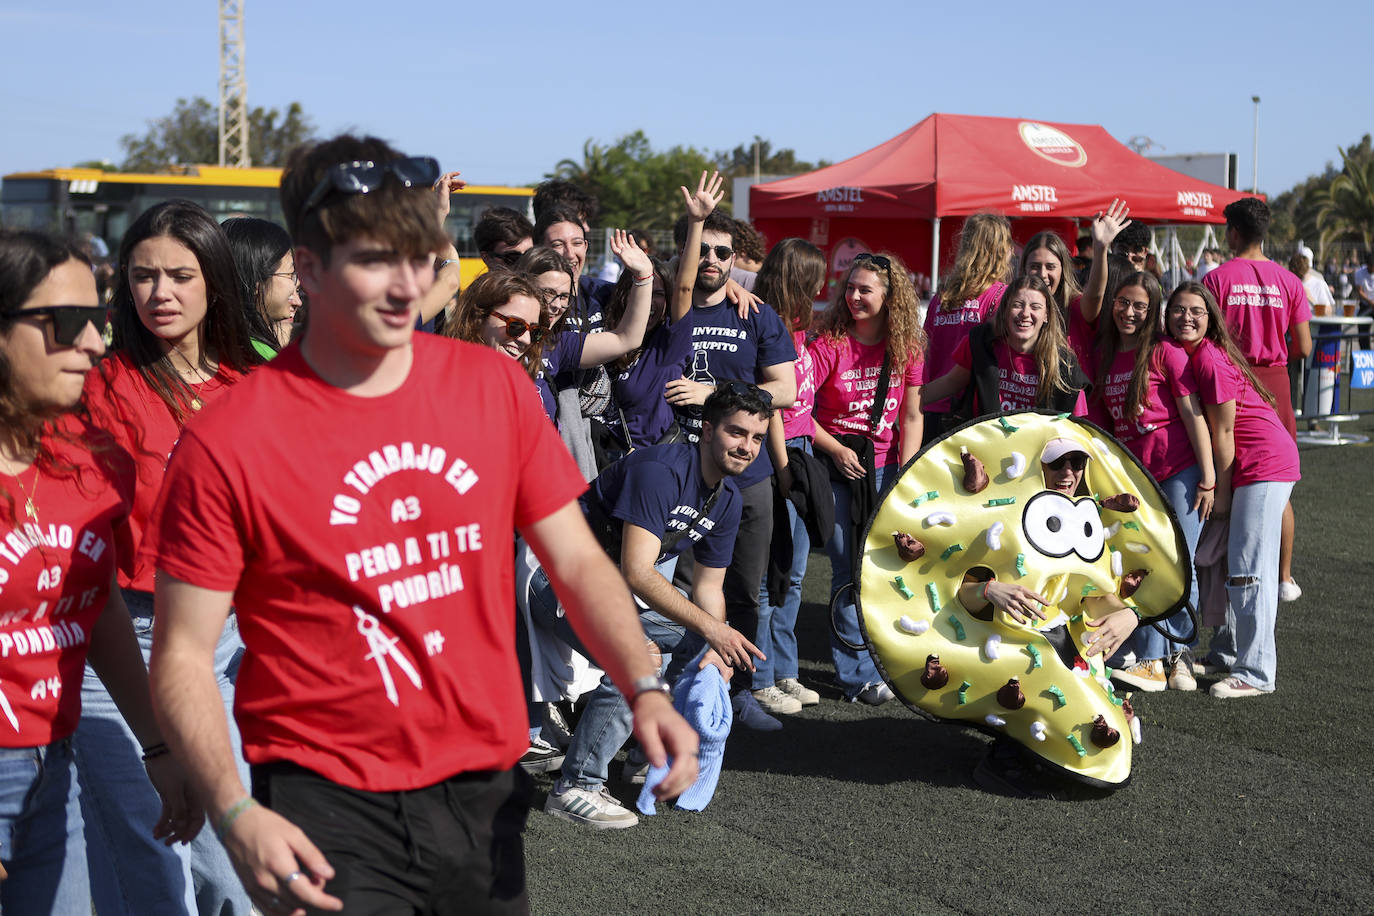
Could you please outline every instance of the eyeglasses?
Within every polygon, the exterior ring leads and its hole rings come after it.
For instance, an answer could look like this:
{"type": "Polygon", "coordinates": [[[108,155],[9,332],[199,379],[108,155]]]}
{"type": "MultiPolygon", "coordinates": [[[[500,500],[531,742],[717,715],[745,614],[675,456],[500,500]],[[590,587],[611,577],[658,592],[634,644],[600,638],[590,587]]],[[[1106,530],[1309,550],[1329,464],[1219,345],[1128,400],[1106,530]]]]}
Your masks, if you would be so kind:
{"type": "Polygon", "coordinates": [[[1114,298],[1113,302],[1116,307],[1123,309],[1127,309],[1138,312],[1147,312],[1149,307],[1149,302],[1136,302],[1119,296],[1114,298]]]}
{"type": "Polygon", "coordinates": [[[548,332],[548,328],[535,324],[531,324],[519,318],[507,316],[494,311],[489,315],[505,323],[506,334],[512,339],[518,339],[528,332],[532,344],[538,344],[548,332]]]}
{"type": "Polygon", "coordinates": [[[104,336],[108,323],[108,310],[102,306],[93,306],[54,305],[22,310],[11,314],[11,318],[50,317],[52,322],[54,343],[65,348],[75,346],[79,337],[88,323],[92,324],[98,334],[104,336]]]}
{"type": "Polygon", "coordinates": [[[765,389],[752,384],[740,381],[728,381],[717,385],[716,391],[729,393],[739,396],[752,397],[760,399],[771,408],[773,400],[771,393],[765,389]]]}
{"type": "Polygon", "coordinates": [[[1172,306],[1167,309],[1167,314],[1172,317],[1183,317],[1185,315],[1194,319],[1202,319],[1207,317],[1207,310],[1204,308],[1194,308],[1190,309],[1182,306],[1172,306]]]}
{"type": "Polygon", "coordinates": [[[1066,465],[1076,471],[1083,471],[1086,467],[1088,460],[1088,456],[1080,452],[1072,452],[1061,456],[1053,461],[1046,464],[1054,471],[1060,471],[1064,469],[1066,465]]]}
{"type": "Polygon", "coordinates": [[[294,272],[275,272],[270,276],[285,278],[289,279],[294,287],[299,288],[299,284],[298,275],[294,272]]]}
{"type": "Polygon", "coordinates": [[[852,264],[856,265],[862,262],[870,262],[882,269],[890,272],[891,268],[891,260],[885,256],[868,253],[860,253],[852,258],[852,264]]]}
{"type": "Polygon", "coordinates": [[[339,163],[328,168],[305,202],[301,212],[307,213],[317,206],[331,190],[346,194],[365,194],[382,187],[389,173],[407,189],[418,185],[429,187],[441,176],[440,166],[434,157],[409,157],[379,164],[370,160],[339,163]]]}
{"type": "Polygon", "coordinates": [[[717,261],[725,261],[730,259],[734,255],[734,251],[731,247],[723,245],[712,246],[705,244],[701,244],[699,257],[703,259],[707,258],[708,254],[714,252],[717,261]]]}
{"type": "Polygon", "coordinates": [[[571,292],[560,292],[550,289],[540,289],[546,304],[552,305],[560,303],[567,304],[571,298],[571,292]]]}

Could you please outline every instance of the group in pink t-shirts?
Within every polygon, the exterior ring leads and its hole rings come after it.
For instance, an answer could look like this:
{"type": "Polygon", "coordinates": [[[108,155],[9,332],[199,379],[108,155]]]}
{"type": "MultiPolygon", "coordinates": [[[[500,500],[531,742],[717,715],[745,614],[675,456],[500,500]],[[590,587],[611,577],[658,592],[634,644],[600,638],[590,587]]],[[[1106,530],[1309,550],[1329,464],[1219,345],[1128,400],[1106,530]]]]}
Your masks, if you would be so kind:
{"type": "MultiPolygon", "coordinates": [[[[996,282],[976,298],[967,299],[959,306],[946,310],[938,294],[932,300],[926,313],[923,326],[928,342],[928,348],[922,383],[941,377],[955,365],[955,354],[961,344],[967,348],[969,332],[973,327],[984,322],[999,302],[1007,287],[1005,282],[996,282]]],[[[951,398],[947,397],[922,405],[927,413],[944,413],[950,410],[951,398]]]]}

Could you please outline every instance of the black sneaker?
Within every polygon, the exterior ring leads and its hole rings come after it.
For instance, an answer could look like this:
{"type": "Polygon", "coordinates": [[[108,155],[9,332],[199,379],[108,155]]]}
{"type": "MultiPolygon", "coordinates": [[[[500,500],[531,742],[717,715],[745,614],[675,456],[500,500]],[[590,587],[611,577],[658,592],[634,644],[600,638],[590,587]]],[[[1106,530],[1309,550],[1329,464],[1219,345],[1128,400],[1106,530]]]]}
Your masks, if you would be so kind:
{"type": "Polygon", "coordinates": [[[996,739],[973,772],[973,778],[978,785],[990,792],[1015,798],[1063,801],[1106,797],[1112,790],[1092,787],[1056,772],[1019,747],[1012,739],[996,739]]]}
{"type": "Polygon", "coordinates": [[[565,753],[561,750],[540,738],[535,738],[531,742],[528,750],[519,762],[521,767],[528,773],[544,773],[559,769],[565,759],[565,753]]]}

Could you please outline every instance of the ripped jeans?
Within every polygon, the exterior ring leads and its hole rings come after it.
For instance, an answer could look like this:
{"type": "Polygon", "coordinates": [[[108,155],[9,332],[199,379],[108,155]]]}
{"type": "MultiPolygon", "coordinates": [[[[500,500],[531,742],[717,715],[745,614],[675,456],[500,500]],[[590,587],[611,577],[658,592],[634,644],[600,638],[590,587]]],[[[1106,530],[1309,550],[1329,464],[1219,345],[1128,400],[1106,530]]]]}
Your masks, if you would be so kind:
{"type": "Polygon", "coordinates": [[[1228,545],[1228,606],[1225,627],[1219,628],[1212,642],[1210,654],[1229,668],[1232,676],[1263,691],[1274,691],[1276,683],[1277,653],[1274,633],[1278,604],[1278,569],[1282,515],[1294,483],[1264,481],[1242,486],[1233,492],[1228,545]]]}

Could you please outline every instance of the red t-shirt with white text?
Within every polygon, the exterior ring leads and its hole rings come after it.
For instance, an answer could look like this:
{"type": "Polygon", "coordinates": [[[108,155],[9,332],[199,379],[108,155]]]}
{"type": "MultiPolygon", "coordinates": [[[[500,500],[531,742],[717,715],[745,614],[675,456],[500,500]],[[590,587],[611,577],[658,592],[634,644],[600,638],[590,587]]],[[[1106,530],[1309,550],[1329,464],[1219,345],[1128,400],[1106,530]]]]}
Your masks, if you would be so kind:
{"type": "Polygon", "coordinates": [[[4,483],[10,499],[0,498],[0,747],[38,747],[66,737],[76,729],[80,713],[83,674],[93,627],[107,604],[114,577],[116,548],[127,548],[127,521],[134,490],[133,462],[105,433],[65,417],[59,434],[45,435],[43,444],[53,459],[19,474],[19,486],[10,478],[4,483]],[[26,493],[36,506],[36,521],[25,512],[26,493]]]}
{"type": "Polygon", "coordinates": [[[526,708],[516,655],[512,534],[575,500],[586,486],[515,360],[487,348],[417,333],[408,378],[395,392],[374,399],[354,396],[319,379],[293,345],[189,422],[172,457],[145,550],[156,554],[157,569],[204,589],[232,592],[246,651],[237,684],[235,711],[249,763],[289,760],[344,785],[369,791],[397,791],[431,785],[460,772],[508,768],[528,749],[526,708]]]}
{"type": "MultiPolygon", "coordinates": [[[[122,448],[134,457],[137,469],[137,484],[129,524],[132,550],[122,550],[118,558],[120,586],[151,593],[154,588],[154,568],[150,559],[141,557],[138,549],[143,539],[161,487],[168,457],[180,435],[181,427],[167,405],[147,383],[124,351],[107,358],[87,376],[83,397],[95,422],[111,433],[122,448]]],[[[244,376],[227,366],[223,366],[208,381],[189,385],[203,405],[215,401],[244,376]]],[[[262,427],[248,426],[243,435],[252,439],[263,434],[262,427]]]]}

